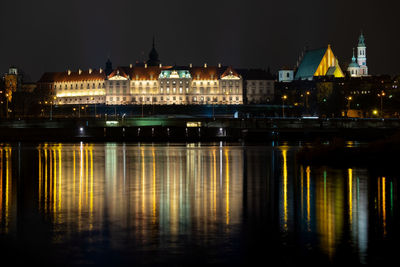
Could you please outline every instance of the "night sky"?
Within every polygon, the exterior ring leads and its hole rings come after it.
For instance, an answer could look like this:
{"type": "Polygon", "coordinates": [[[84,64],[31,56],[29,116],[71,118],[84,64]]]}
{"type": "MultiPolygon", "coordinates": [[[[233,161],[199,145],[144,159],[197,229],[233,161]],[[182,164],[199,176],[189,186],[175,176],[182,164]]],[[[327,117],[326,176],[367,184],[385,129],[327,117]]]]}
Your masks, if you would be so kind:
{"type": "Polygon", "coordinates": [[[269,0],[192,1],[174,0],[153,1],[113,0],[70,0],[14,0],[1,2],[0,11],[1,34],[0,41],[0,72],[5,73],[10,65],[15,65],[31,76],[32,80],[37,80],[44,71],[63,71],[70,69],[103,67],[108,56],[115,65],[127,65],[136,61],[146,59],[151,48],[152,36],[156,35],[156,46],[163,64],[215,64],[220,63],[237,67],[266,68],[270,66],[274,72],[281,67],[295,65],[300,52],[307,44],[309,48],[320,48],[330,43],[344,69],[352,58],[352,48],[356,46],[361,29],[366,36],[368,63],[371,74],[399,74],[400,48],[399,19],[400,1],[390,0],[368,0],[364,1],[342,0],[329,1],[321,0],[269,0]]]}

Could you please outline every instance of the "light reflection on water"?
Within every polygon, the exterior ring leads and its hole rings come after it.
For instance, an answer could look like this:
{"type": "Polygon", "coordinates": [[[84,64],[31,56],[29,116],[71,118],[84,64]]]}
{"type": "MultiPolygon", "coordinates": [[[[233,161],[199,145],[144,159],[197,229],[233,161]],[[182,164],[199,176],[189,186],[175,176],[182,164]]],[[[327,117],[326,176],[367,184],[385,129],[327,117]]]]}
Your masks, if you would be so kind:
{"type": "Polygon", "coordinates": [[[25,244],[24,239],[33,239],[24,227],[25,222],[38,228],[31,234],[41,240],[46,248],[51,248],[52,255],[42,254],[43,247],[35,246],[30,248],[51,262],[102,263],[111,257],[113,263],[137,263],[160,264],[167,262],[191,263],[241,264],[265,255],[258,252],[269,253],[271,259],[278,259],[289,264],[303,261],[328,262],[334,263],[346,260],[357,263],[370,263],[379,262],[376,256],[382,251],[375,244],[397,248],[397,244],[390,241],[398,235],[393,226],[396,216],[398,182],[394,177],[372,176],[366,169],[334,169],[299,165],[295,159],[296,147],[289,146],[267,147],[216,146],[191,144],[174,146],[164,145],[118,144],[113,143],[95,144],[77,143],[79,144],[0,145],[0,244],[18,249],[25,244]]]}

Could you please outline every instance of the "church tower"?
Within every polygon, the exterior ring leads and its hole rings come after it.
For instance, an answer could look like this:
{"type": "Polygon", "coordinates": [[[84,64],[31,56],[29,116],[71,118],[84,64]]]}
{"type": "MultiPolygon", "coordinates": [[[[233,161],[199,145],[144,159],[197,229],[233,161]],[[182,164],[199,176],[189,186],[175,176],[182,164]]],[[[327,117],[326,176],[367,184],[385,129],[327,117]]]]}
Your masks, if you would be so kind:
{"type": "Polygon", "coordinates": [[[158,53],[155,48],[155,39],[153,36],[153,40],[152,49],[149,54],[149,58],[147,62],[147,65],[150,66],[158,66],[160,63],[159,57],[158,53]]]}
{"type": "Polygon", "coordinates": [[[367,76],[368,74],[367,60],[366,51],[365,36],[361,33],[358,44],[357,49],[357,62],[360,67],[360,73],[359,71],[360,76],[367,76]]]}
{"type": "Polygon", "coordinates": [[[353,47],[353,54],[352,61],[349,65],[347,70],[351,77],[359,77],[360,75],[360,67],[358,63],[356,61],[355,52],[353,47]]]}

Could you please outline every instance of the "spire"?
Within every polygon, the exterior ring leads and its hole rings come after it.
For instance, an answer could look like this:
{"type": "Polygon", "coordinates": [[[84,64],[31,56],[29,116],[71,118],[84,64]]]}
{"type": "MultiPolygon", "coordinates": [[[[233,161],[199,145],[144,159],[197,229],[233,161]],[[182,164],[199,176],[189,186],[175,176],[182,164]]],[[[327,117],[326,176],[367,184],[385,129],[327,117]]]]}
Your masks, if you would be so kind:
{"type": "Polygon", "coordinates": [[[355,48],[353,48],[353,53],[352,62],[356,62],[355,52],[355,48]]]}
{"type": "Polygon", "coordinates": [[[153,36],[152,48],[149,54],[149,58],[147,62],[148,65],[151,66],[159,66],[160,63],[159,56],[155,48],[155,37],[153,36]]]}
{"type": "Polygon", "coordinates": [[[361,33],[359,37],[359,40],[358,47],[364,47],[366,46],[365,42],[365,38],[362,31],[361,32],[361,33]]]}
{"type": "Polygon", "coordinates": [[[106,63],[105,71],[106,75],[112,74],[111,73],[113,70],[112,63],[109,57],[106,63]]]}

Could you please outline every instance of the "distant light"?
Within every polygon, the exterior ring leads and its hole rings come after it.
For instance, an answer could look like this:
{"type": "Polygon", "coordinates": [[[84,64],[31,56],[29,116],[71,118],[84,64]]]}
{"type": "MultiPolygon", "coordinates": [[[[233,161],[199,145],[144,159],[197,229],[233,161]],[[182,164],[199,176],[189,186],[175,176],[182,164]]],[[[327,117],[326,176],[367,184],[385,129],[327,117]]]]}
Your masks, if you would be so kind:
{"type": "Polygon", "coordinates": [[[80,132],[83,132],[83,127],[80,127],[80,132]]]}
{"type": "Polygon", "coordinates": [[[186,126],[189,127],[193,128],[194,127],[201,127],[201,122],[187,122],[186,126]]]}
{"type": "Polygon", "coordinates": [[[319,117],[317,116],[304,116],[301,118],[306,119],[319,119],[319,117]]]}
{"type": "Polygon", "coordinates": [[[378,110],[373,110],[373,114],[376,115],[378,114],[378,110]]]}
{"type": "Polygon", "coordinates": [[[117,121],[106,121],[106,125],[109,126],[114,126],[118,125],[119,122],[117,121]]]}

